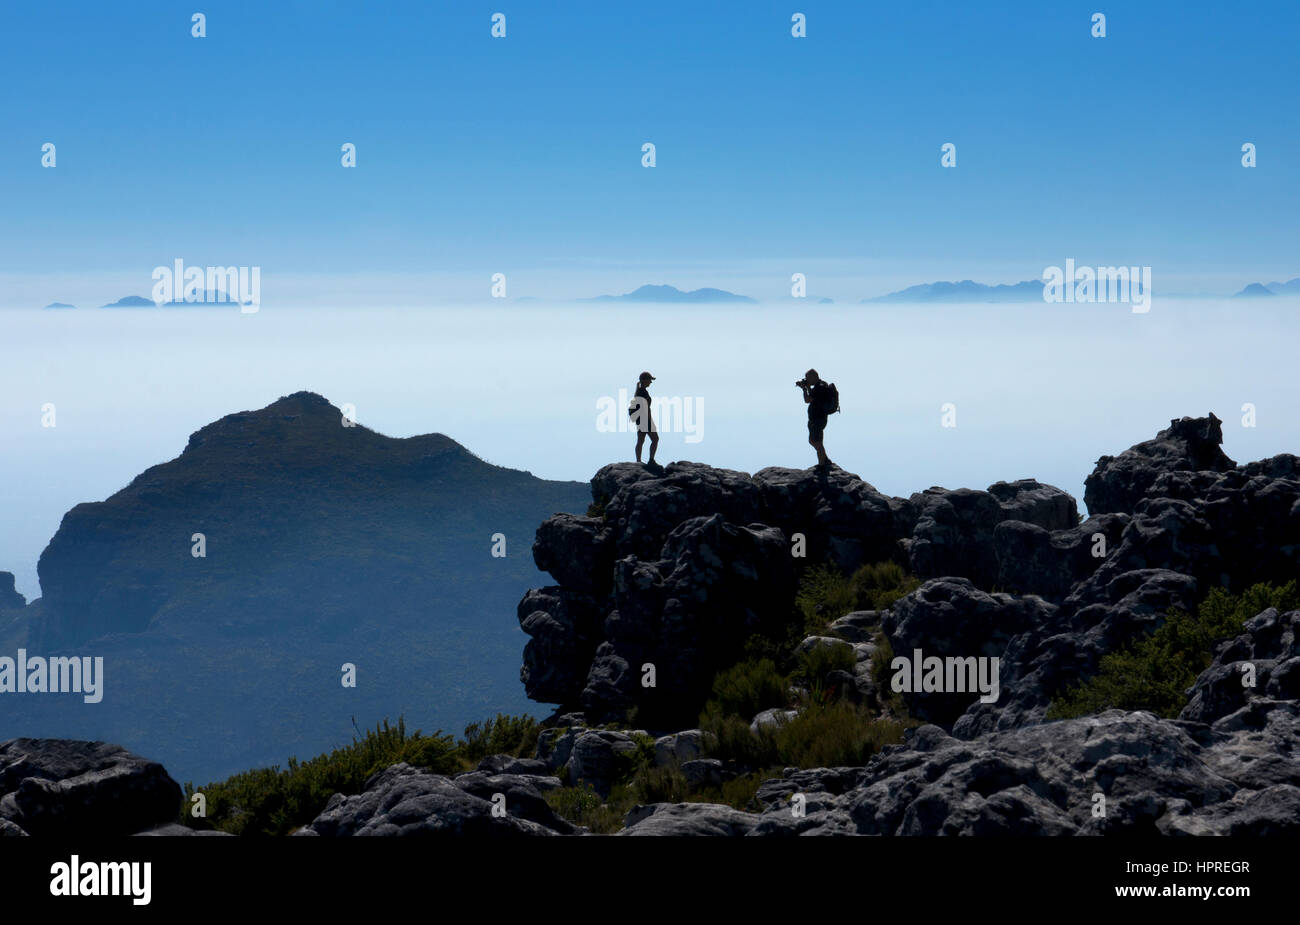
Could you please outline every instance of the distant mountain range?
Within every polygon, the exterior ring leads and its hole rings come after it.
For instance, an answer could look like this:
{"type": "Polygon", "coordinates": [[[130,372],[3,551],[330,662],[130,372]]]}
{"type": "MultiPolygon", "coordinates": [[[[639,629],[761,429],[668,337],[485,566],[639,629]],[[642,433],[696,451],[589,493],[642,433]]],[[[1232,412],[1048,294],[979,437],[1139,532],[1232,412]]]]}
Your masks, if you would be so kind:
{"type": "Polygon", "coordinates": [[[1272,282],[1267,284],[1251,283],[1235,294],[1235,298],[1248,297],[1266,297],[1280,295],[1300,295],[1300,276],[1285,282],[1272,282]]]}
{"type": "Polygon", "coordinates": [[[712,288],[703,288],[690,291],[683,291],[671,285],[644,285],[630,293],[616,296],[606,295],[578,300],[586,302],[647,302],[670,303],[757,303],[754,299],[723,290],[712,288]]]}
{"type": "Polygon", "coordinates": [[[76,306],[70,304],[59,302],[53,302],[43,307],[46,309],[74,309],[76,306]]]}
{"type": "MultiPolygon", "coordinates": [[[[165,308],[188,307],[201,307],[212,304],[219,305],[239,304],[237,300],[220,291],[211,290],[203,292],[201,299],[196,299],[189,301],[181,301],[173,300],[162,303],[156,303],[150,299],[144,297],[131,295],[125,296],[115,302],[100,306],[105,308],[161,307],[165,308]]],[[[54,303],[46,308],[71,308],[75,306],[54,303]]]]}
{"type": "Polygon", "coordinates": [[[923,303],[946,302],[960,303],[977,302],[1018,302],[1043,301],[1043,282],[1033,280],[1010,284],[989,285],[967,280],[958,282],[943,281],[917,285],[879,297],[863,299],[862,303],[923,303]]]}

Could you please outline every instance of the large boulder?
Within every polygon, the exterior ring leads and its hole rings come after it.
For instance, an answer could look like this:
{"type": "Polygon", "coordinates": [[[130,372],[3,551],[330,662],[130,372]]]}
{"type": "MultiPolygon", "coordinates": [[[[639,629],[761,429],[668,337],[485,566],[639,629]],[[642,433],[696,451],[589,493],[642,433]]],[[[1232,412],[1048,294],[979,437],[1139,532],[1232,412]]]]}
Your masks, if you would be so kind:
{"type": "Polygon", "coordinates": [[[649,749],[648,734],[641,732],[626,733],[612,730],[573,727],[568,729],[556,728],[545,730],[539,736],[537,754],[553,774],[573,786],[588,785],[602,797],[608,797],[613,784],[626,775],[639,756],[643,747],[649,749]]]}
{"type": "Polygon", "coordinates": [[[912,533],[918,514],[911,501],[884,495],[859,477],[835,466],[826,469],[796,469],[769,467],[756,472],[753,477],[763,501],[764,522],[780,528],[788,536],[803,535],[807,544],[806,557],[811,561],[830,560],[844,573],[851,574],[861,564],[889,560],[902,560],[899,541],[912,533]]]}
{"type": "Polygon", "coordinates": [[[176,820],[181,809],[182,791],[160,764],[138,756],[117,745],[74,740],[17,738],[0,744],[0,816],[33,836],[87,837],[128,835],[176,820]]]}
{"type": "Polygon", "coordinates": [[[751,635],[772,630],[787,620],[794,591],[794,570],[784,535],[774,527],[739,527],[718,514],[686,520],[674,529],[662,546],[662,556],[653,566],[653,572],[637,571],[644,563],[624,559],[616,585],[614,609],[604,623],[605,638],[596,651],[580,701],[585,713],[599,723],[620,719],[634,706],[658,723],[669,726],[692,722],[707,698],[713,676],[736,661],[744,643],[751,635]],[[649,665],[654,665],[655,685],[642,684],[649,665]]]}
{"type": "MultiPolygon", "coordinates": [[[[624,482],[606,504],[604,516],[612,532],[617,558],[633,554],[643,559],[657,558],[670,533],[680,524],[690,519],[720,514],[733,523],[746,524],[760,519],[761,499],[757,488],[746,473],[689,462],[674,462],[665,467],[660,476],[624,482]]],[[[609,479],[598,474],[597,479],[603,482],[609,479]]]]}
{"type": "Polygon", "coordinates": [[[534,559],[539,569],[549,572],[567,590],[600,595],[607,592],[613,558],[613,549],[609,530],[602,519],[561,513],[549,518],[539,526],[533,546],[534,559]]]}
{"type": "Polygon", "coordinates": [[[623,836],[741,836],[749,834],[758,822],[757,816],[724,805],[704,803],[659,803],[636,807],[627,814],[624,828],[616,834],[623,836]]]}
{"type": "MultiPolygon", "coordinates": [[[[1006,593],[986,593],[964,578],[933,579],[899,600],[883,615],[881,628],[891,642],[895,658],[914,660],[917,649],[923,657],[1003,659],[1008,643],[1019,634],[1038,632],[1055,623],[1056,606],[1035,596],[1017,597],[1006,593]]],[[[912,690],[901,695],[913,716],[948,727],[981,696],[968,689],[963,692],[929,692],[912,690]]],[[[999,683],[1002,687],[1001,667],[999,663],[999,683]]],[[[1007,695],[999,691],[999,701],[1007,695]]]]}
{"type": "MultiPolygon", "coordinates": [[[[366,782],[363,792],[353,795],[335,794],[312,822],[293,834],[307,836],[457,836],[500,837],[552,835],[557,831],[517,813],[538,814],[537,793],[530,792],[525,803],[512,805],[507,795],[504,815],[493,815],[493,801],[474,794],[472,789],[487,794],[480,779],[467,780],[463,788],[455,780],[401,762],[377,773],[366,782]]],[[[498,785],[506,790],[522,788],[518,782],[501,781],[498,777],[498,785]]],[[[569,824],[556,818],[566,832],[570,830],[569,824]]]]}
{"type": "Polygon", "coordinates": [[[556,586],[528,591],[517,607],[517,615],[522,629],[530,638],[524,650],[520,679],[528,696],[534,700],[555,703],[575,703],[587,676],[589,664],[598,644],[602,614],[600,604],[588,594],[567,591],[556,586]]]}
{"type": "Polygon", "coordinates": [[[1022,479],[1012,482],[1002,481],[988,487],[988,491],[999,503],[1003,511],[1003,519],[1027,522],[1049,531],[1070,529],[1079,524],[1077,503],[1073,497],[1059,488],[1030,479],[1022,479]]]}
{"type": "Polygon", "coordinates": [[[951,490],[932,488],[911,498],[920,512],[908,550],[911,571],[919,578],[964,577],[983,588],[992,588],[998,577],[998,566],[993,539],[994,528],[1003,520],[1003,509],[997,498],[987,492],[968,489],[951,490]]]}
{"type": "Polygon", "coordinates": [[[1224,472],[1235,467],[1235,463],[1222,452],[1222,422],[1212,413],[1203,418],[1185,417],[1171,421],[1170,427],[1159,432],[1156,437],[1129,448],[1118,456],[1102,456],[1085,482],[1085,503],[1091,515],[1116,512],[1131,514],[1160,474],[1176,470],[1224,472]]]}
{"type": "Polygon", "coordinates": [[[993,532],[994,549],[998,564],[997,587],[1023,594],[1036,594],[1055,602],[1063,600],[1079,582],[1083,581],[1105,562],[1108,551],[1118,546],[1129,516],[1122,514],[1102,514],[1067,529],[1051,530],[1024,520],[1007,520],[998,524],[993,532]]]}

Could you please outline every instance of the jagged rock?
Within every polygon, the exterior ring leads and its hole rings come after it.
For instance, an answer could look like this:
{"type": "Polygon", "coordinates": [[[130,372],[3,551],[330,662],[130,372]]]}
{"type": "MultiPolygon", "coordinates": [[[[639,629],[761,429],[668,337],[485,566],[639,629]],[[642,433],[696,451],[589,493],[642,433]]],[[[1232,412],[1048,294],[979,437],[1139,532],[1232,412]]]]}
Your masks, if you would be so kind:
{"type": "Polygon", "coordinates": [[[29,835],[23,829],[5,818],[0,818],[0,837],[26,837],[29,835]]]}
{"type": "Polygon", "coordinates": [[[881,611],[854,611],[834,620],[829,626],[827,632],[833,635],[852,643],[869,642],[873,641],[875,628],[879,626],[881,619],[881,611]]]}
{"type": "Polygon", "coordinates": [[[660,767],[668,767],[682,764],[702,757],[704,749],[704,733],[697,728],[659,737],[655,742],[655,766],[660,767]]]}
{"type": "Polygon", "coordinates": [[[1061,601],[1073,588],[1103,564],[1107,553],[1119,545],[1121,536],[1130,518],[1124,514],[1102,514],[1067,529],[1050,530],[1022,520],[1006,520],[995,526],[993,538],[998,567],[997,586],[1024,594],[1036,594],[1055,602],[1061,601]]]}
{"type": "MultiPolygon", "coordinates": [[[[719,514],[732,523],[745,524],[755,519],[761,504],[758,489],[746,473],[716,468],[694,462],[675,462],[667,465],[659,477],[623,481],[605,506],[605,518],[613,533],[617,558],[633,554],[644,560],[657,559],[670,533],[686,520],[719,514]]],[[[595,481],[608,482],[610,477],[598,475],[595,481]]]]}
{"type": "Polygon", "coordinates": [[[535,758],[521,758],[506,754],[499,754],[486,757],[479,762],[476,770],[487,772],[491,774],[522,775],[548,775],[550,772],[546,762],[535,758]]]}
{"type": "MultiPolygon", "coordinates": [[[[895,657],[914,658],[914,650],[921,649],[923,657],[1000,658],[1013,636],[1042,628],[1052,623],[1057,607],[1037,597],[1016,597],[1005,593],[988,594],[963,577],[930,580],[897,602],[883,616],[882,629],[891,641],[895,657]]],[[[950,725],[979,697],[979,693],[930,693],[913,691],[900,694],[914,716],[944,725],[950,725]]]]}
{"type": "Polygon", "coordinates": [[[1043,722],[1052,696],[1096,673],[1102,656],[1141,634],[1153,631],[1163,622],[1170,607],[1185,609],[1195,606],[1197,583],[1192,577],[1164,570],[1140,570],[1119,575],[1091,595],[1097,602],[1089,604],[1072,596],[1039,624],[1009,640],[999,664],[1001,695],[997,703],[972,703],[951,727],[954,736],[969,738],[992,731],[1043,722]]]}
{"type": "Polygon", "coordinates": [[[561,513],[548,518],[539,526],[532,549],[535,563],[539,569],[549,572],[566,590],[600,595],[607,592],[613,560],[613,549],[609,531],[602,519],[561,513]]]}
{"type": "Polygon", "coordinates": [[[134,755],[118,745],[73,740],[16,738],[0,745],[0,815],[33,836],[107,836],[128,835],[177,818],[181,803],[181,790],[160,764],[134,755]]]}
{"type": "Polygon", "coordinates": [[[1085,482],[1085,504],[1092,515],[1111,512],[1134,513],[1136,506],[1161,473],[1176,470],[1224,472],[1235,467],[1235,463],[1222,452],[1222,422],[1212,413],[1204,418],[1185,417],[1171,421],[1170,427],[1159,432],[1156,437],[1133,446],[1116,457],[1102,456],[1085,482]]]}
{"type": "Polygon", "coordinates": [[[474,771],[458,775],[452,781],[456,787],[490,803],[498,793],[504,797],[506,812],[512,816],[536,823],[561,834],[575,834],[579,829],[556,814],[545,799],[544,794],[562,787],[561,781],[549,775],[506,773],[495,773],[488,771],[474,771]]]}
{"type": "Polygon", "coordinates": [[[1030,479],[1022,479],[1014,482],[999,482],[989,487],[988,491],[1001,505],[1004,520],[1027,522],[1049,531],[1072,529],[1079,524],[1077,503],[1073,497],[1061,489],[1030,479]]]}
{"type": "Polygon", "coordinates": [[[1300,610],[1280,614],[1275,608],[1268,608],[1246,622],[1245,633],[1220,645],[1210,666],[1198,677],[1191,690],[1189,701],[1179,716],[1183,720],[1211,723],[1239,710],[1255,699],[1300,700],[1300,610]],[[1253,672],[1253,686],[1245,685],[1247,665],[1253,672]]]}
{"type": "Polygon", "coordinates": [[[1241,791],[1228,801],[1197,812],[1185,801],[1178,801],[1157,824],[1161,832],[1170,835],[1283,836],[1300,835],[1300,786],[1278,785],[1261,791],[1241,791]]]}
{"type": "Polygon", "coordinates": [[[997,499],[987,492],[965,489],[949,490],[933,488],[911,497],[921,512],[908,548],[911,571],[922,580],[946,576],[967,578],[979,587],[991,588],[998,578],[998,564],[994,550],[993,530],[1004,518],[1002,507],[997,499]]]}
{"type": "Polygon", "coordinates": [[[641,747],[638,737],[649,737],[642,731],[630,733],[596,729],[572,728],[565,730],[545,730],[539,735],[537,755],[553,773],[568,781],[572,787],[587,783],[601,796],[608,797],[613,783],[623,775],[641,747]]]}
{"type": "Polygon", "coordinates": [[[555,515],[537,532],[534,560],[558,579],[561,586],[530,592],[519,608],[520,623],[530,637],[521,674],[530,698],[559,704],[561,712],[580,706],[594,723],[621,720],[635,708],[643,720],[671,728],[694,720],[707,699],[713,675],[742,658],[744,642],[755,634],[782,634],[795,589],[792,534],[804,533],[806,556],[816,561],[827,556],[847,572],[868,561],[902,557],[900,542],[912,532],[917,516],[912,502],[883,495],[854,475],[834,467],[829,470],[766,469],[754,475],[681,461],[656,471],[633,463],[604,466],[592,480],[593,516],[555,515]],[[642,684],[648,665],[654,665],[656,685],[642,684]]]}
{"type": "Polygon", "coordinates": [[[576,700],[575,693],[585,681],[592,656],[596,648],[601,614],[595,599],[583,593],[566,591],[556,586],[528,591],[516,609],[520,625],[530,639],[525,648],[520,678],[529,697],[540,702],[565,703],[576,700]]]}
{"type": "Polygon", "coordinates": [[[696,789],[707,787],[717,788],[721,786],[723,781],[723,763],[718,759],[702,758],[686,761],[680,767],[681,773],[691,788],[696,789]]]}
{"type": "Polygon", "coordinates": [[[0,571],[0,611],[11,610],[22,610],[26,605],[26,598],[15,590],[15,576],[11,572],[0,571]]]}
{"type": "Polygon", "coordinates": [[[758,821],[755,816],[725,805],[702,803],[659,803],[634,808],[627,814],[624,829],[615,834],[622,836],[742,836],[748,834],[758,821]]]}
{"type": "Polygon", "coordinates": [[[888,747],[867,768],[813,772],[760,787],[759,798],[766,806],[754,834],[1016,834],[1135,833],[1156,831],[1165,815],[1180,812],[1185,806],[1204,807],[1230,801],[1240,788],[1206,763],[1213,746],[1202,746],[1177,723],[1156,718],[1150,714],[1109,711],[1101,715],[996,733],[971,741],[952,738],[933,725],[917,729],[909,745],[888,747]],[[806,815],[801,820],[791,813],[787,801],[792,791],[806,794],[806,815]],[[1093,819],[1093,793],[1106,796],[1106,817],[1093,819]]]}
{"type": "Polygon", "coordinates": [[[556,834],[549,827],[510,814],[508,799],[506,816],[493,817],[492,803],[464,790],[447,777],[399,763],[375,774],[368,780],[362,793],[354,795],[335,794],[312,823],[293,834],[307,836],[463,836],[500,837],[556,834]]]}
{"type": "Polygon", "coordinates": [[[778,527],[789,536],[802,533],[807,542],[807,556],[812,562],[828,558],[844,573],[850,574],[861,564],[900,558],[899,540],[911,534],[918,515],[911,501],[884,495],[854,474],[833,466],[826,470],[800,470],[777,467],[764,468],[752,476],[763,501],[763,521],[778,527]]]}
{"type": "MultiPolygon", "coordinates": [[[[753,634],[772,630],[787,620],[794,587],[793,564],[783,535],[773,527],[739,527],[717,515],[692,518],[676,526],[663,544],[662,557],[653,568],[662,580],[639,587],[621,577],[616,583],[615,610],[605,622],[606,641],[597,648],[580,700],[585,712],[599,722],[621,719],[633,705],[665,726],[679,725],[695,718],[708,696],[714,674],[734,663],[743,641],[753,634]],[[655,666],[656,684],[652,688],[641,683],[646,664],[655,666]]],[[[634,567],[633,561],[620,562],[620,577],[634,567]]]]}

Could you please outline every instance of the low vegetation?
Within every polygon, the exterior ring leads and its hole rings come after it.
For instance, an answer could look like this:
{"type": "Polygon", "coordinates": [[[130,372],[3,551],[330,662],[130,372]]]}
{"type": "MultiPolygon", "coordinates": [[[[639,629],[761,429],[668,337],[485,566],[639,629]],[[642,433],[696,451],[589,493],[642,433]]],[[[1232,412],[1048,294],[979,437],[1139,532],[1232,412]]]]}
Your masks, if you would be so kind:
{"type": "Polygon", "coordinates": [[[490,753],[530,754],[535,747],[539,726],[533,717],[499,715],[494,719],[469,725],[461,742],[441,733],[408,733],[401,717],[394,726],[385,721],[374,729],[358,733],[351,744],[303,762],[290,758],[286,768],[274,767],[251,770],[196,789],[192,782],[185,785],[186,807],[181,823],[196,827],[213,828],[239,835],[284,835],[316,818],[334,793],[354,794],[360,792],[369,776],[393,764],[403,762],[445,775],[470,769],[490,753]],[[188,810],[195,792],[202,792],[206,800],[206,818],[194,819],[188,810]]]}
{"type": "Polygon", "coordinates": [[[1295,580],[1282,585],[1258,584],[1235,596],[1220,588],[1213,589],[1193,614],[1171,609],[1164,623],[1150,635],[1102,658],[1097,675],[1064,693],[1052,702],[1047,715],[1050,720],[1090,715],[1113,708],[1150,711],[1164,718],[1175,718],[1187,704],[1187,691],[1211,662],[1216,644],[1241,634],[1244,622],[1270,606],[1285,611],[1300,606],[1295,580]]]}

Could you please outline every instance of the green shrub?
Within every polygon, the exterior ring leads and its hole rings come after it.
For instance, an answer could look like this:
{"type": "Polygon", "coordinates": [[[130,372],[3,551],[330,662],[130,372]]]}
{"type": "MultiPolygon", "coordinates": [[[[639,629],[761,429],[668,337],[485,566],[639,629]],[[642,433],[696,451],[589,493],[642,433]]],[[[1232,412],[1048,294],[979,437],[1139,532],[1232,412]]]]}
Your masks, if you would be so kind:
{"type": "Polygon", "coordinates": [[[518,757],[529,757],[534,753],[541,725],[535,718],[526,715],[514,716],[499,714],[495,718],[479,723],[473,723],[465,728],[463,741],[459,747],[461,756],[468,765],[475,765],[484,758],[496,754],[508,754],[518,757]]]}
{"type": "Polygon", "coordinates": [[[919,587],[920,581],[906,572],[899,564],[890,561],[864,565],[855,571],[850,581],[855,597],[858,610],[886,610],[900,598],[919,587]]]}
{"type": "Polygon", "coordinates": [[[402,717],[396,726],[390,726],[387,720],[347,746],[303,762],[291,757],[285,770],[275,766],[237,774],[224,781],[197,788],[187,781],[185,806],[189,807],[192,794],[200,790],[207,799],[207,819],[194,819],[184,812],[182,822],[197,827],[214,828],[240,835],[283,835],[317,817],[334,793],[355,794],[362,790],[367,777],[393,764],[404,762],[440,773],[452,773],[462,768],[453,737],[439,733],[407,735],[402,717]]]}
{"type": "Polygon", "coordinates": [[[701,716],[700,727],[705,734],[705,752],[708,757],[734,762],[744,768],[754,768],[770,766],[777,763],[777,749],[772,729],[764,728],[757,734],[751,732],[749,720],[733,714],[725,714],[708,708],[701,716]]]}
{"type": "Polygon", "coordinates": [[[789,680],[779,672],[771,659],[765,659],[743,661],[719,673],[713,681],[711,698],[706,706],[706,712],[710,709],[729,715],[739,715],[747,719],[767,708],[785,706],[789,703],[789,680]]]}
{"type": "Polygon", "coordinates": [[[805,632],[819,634],[833,621],[854,610],[885,610],[903,596],[919,586],[919,580],[909,574],[896,562],[886,561],[861,566],[848,578],[832,565],[819,565],[809,568],[803,575],[796,596],[796,607],[803,616],[805,632]]]}
{"type": "Polygon", "coordinates": [[[1186,691],[1211,663],[1216,643],[1240,634],[1244,622],[1270,606],[1287,611],[1300,605],[1295,580],[1279,587],[1260,583],[1235,596],[1218,587],[1212,590],[1193,615],[1171,609],[1166,620],[1154,633],[1102,658],[1097,675],[1053,699],[1047,715],[1050,720],[1095,714],[1108,709],[1147,710],[1166,718],[1176,717],[1187,704],[1186,691]]]}
{"type": "Polygon", "coordinates": [[[614,787],[609,799],[605,800],[588,784],[574,787],[562,787],[545,793],[544,798],[554,812],[574,824],[586,827],[595,834],[611,834],[620,830],[627,812],[635,805],[636,801],[632,794],[624,787],[614,787]]]}
{"type": "Polygon", "coordinates": [[[866,710],[849,702],[810,705],[789,721],[777,727],[774,735],[777,755],[781,764],[808,768],[864,765],[885,744],[896,744],[902,741],[904,726],[895,721],[876,718],[866,710]]]}
{"type": "Polygon", "coordinates": [[[796,675],[810,686],[825,688],[829,685],[827,678],[831,672],[838,670],[851,672],[856,663],[856,654],[850,645],[818,645],[805,652],[799,654],[796,675]]]}

